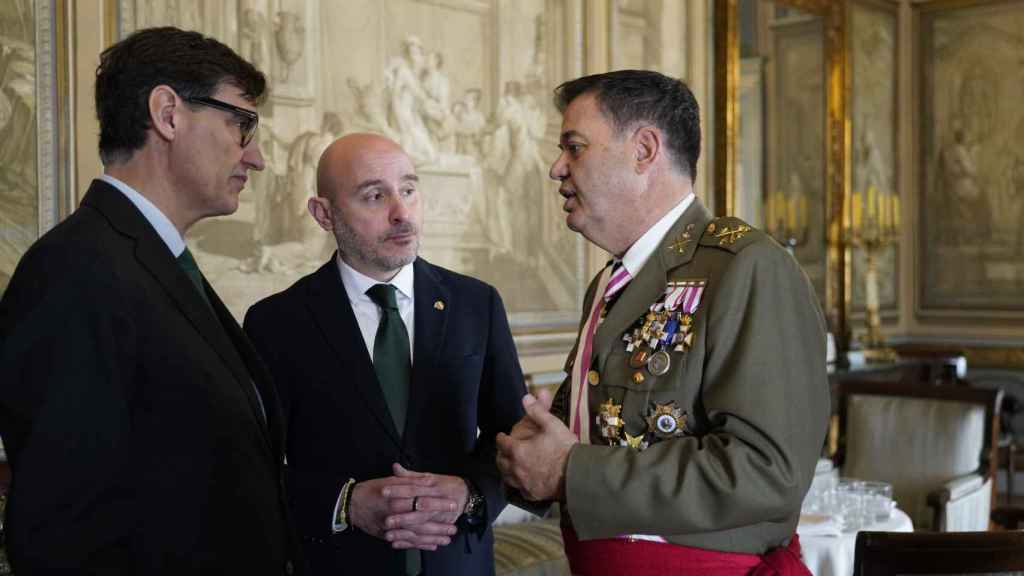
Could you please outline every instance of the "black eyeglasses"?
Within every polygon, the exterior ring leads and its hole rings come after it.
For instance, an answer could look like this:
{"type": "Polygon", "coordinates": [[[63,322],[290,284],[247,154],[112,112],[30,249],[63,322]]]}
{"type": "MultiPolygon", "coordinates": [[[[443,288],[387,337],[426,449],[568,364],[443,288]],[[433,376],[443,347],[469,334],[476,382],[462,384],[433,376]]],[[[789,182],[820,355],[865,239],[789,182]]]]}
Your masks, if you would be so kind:
{"type": "Polygon", "coordinates": [[[190,97],[185,100],[191,103],[207,106],[233,113],[239,119],[239,126],[241,133],[241,147],[244,148],[249,144],[255,135],[258,124],[259,118],[258,114],[250,110],[233,105],[214,98],[204,97],[190,97]]]}

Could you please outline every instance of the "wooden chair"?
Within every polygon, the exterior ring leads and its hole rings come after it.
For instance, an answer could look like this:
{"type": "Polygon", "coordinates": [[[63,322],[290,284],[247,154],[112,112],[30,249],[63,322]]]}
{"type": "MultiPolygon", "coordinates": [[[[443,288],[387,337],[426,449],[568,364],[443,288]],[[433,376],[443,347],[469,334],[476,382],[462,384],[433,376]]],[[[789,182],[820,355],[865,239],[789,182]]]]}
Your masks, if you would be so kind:
{"type": "Polygon", "coordinates": [[[1024,532],[984,532],[906,533],[872,532],[866,531],[858,533],[855,547],[854,576],[889,576],[919,574],[937,575],[983,574],[994,576],[998,574],[1020,574],[1024,567],[1024,532]]]}
{"type": "Polygon", "coordinates": [[[1002,394],[1000,390],[977,389],[966,386],[938,386],[909,382],[869,382],[843,381],[837,386],[838,422],[838,440],[834,463],[843,476],[893,483],[894,498],[912,519],[917,529],[966,531],[987,529],[994,493],[999,427],[998,413],[1002,394]]]}

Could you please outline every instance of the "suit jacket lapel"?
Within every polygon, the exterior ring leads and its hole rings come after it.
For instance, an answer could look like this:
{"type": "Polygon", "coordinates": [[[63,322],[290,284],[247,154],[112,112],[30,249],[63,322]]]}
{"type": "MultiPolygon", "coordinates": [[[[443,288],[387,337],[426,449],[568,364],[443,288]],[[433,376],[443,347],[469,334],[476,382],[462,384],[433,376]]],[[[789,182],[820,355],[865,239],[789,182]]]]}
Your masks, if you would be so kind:
{"type": "MultiPolygon", "coordinates": [[[[251,383],[250,376],[235,347],[228,337],[226,329],[213,314],[185,273],[181,270],[167,246],[132,203],[113,187],[101,181],[94,181],[82,202],[102,213],[115,228],[135,240],[135,255],[140,265],[150,273],[196,330],[217,354],[232,373],[248,399],[259,428],[264,429],[263,420],[251,383]]],[[[211,303],[216,301],[222,311],[227,312],[222,303],[204,280],[208,296],[212,294],[211,303]]]]}
{"type": "MultiPolygon", "coordinates": [[[[338,378],[350,381],[371,412],[397,447],[401,445],[400,437],[392,419],[373,367],[370,354],[364,341],[337,267],[335,255],[314,274],[309,285],[306,302],[315,321],[334,353],[338,378]]],[[[338,395],[348,402],[346,387],[339,386],[338,395]]]]}
{"type": "Polygon", "coordinates": [[[451,302],[449,289],[442,284],[440,278],[429,263],[419,258],[414,263],[414,347],[412,376],[410,384],[409,401],[405,428],[406,432],[404,444],[415,441],[415,431],[420,422],[423,411],[422,407],[427,405],[427,395],[437,392],[437,388],[445,382],[434,381],[429,375],[436,373],[435,366],[443,348],[449,315],[453,306],[458,304],[451,302]],[[443,303],[440,309],[434,306],[438,302],[443,303]]]}
{"type": "Polygon", "coordinates": [[[635,278],[630,282],[595,333],[594,353],[599,360],[598,370],[603,372],[605,363],[613,346],[620,342],[623,335],[633,323],[649,310],[650,305],[662,296],[671,270],[687,263],[691,260],[702,233],[711,215],[695,197],[692,205],[680,216],[635,278]]]}

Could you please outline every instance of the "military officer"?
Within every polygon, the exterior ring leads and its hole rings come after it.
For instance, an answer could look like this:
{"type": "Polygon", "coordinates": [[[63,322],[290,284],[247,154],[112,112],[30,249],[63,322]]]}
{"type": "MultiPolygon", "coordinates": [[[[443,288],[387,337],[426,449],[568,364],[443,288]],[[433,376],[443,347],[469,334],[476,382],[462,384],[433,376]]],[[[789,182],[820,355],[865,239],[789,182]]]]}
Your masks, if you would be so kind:
{"type": "Polygon", "coordinates": [[[568,376],[554,397],[524,397],[527,413],[509,435],[498,435],[498,463],[507,485],[529,500],[561,502],[565,548],[574,574],[746,574],[764,565],[804,573],[795,532],[801,501],[809,486],[826,431],[829,412],[823,316],[807,278],[793,258],[769,237],[734,217],[714,218],[694,195],[693,184],[700,147],[699,107],[686,84],[653,71],[619,71],[571,80],[556,89],[556,102],[563,114],[559,156],[551,168],[551,177],[559,181],[569,228],[616,256],[589,285],[578,340],[565,365],[568,376]]]}

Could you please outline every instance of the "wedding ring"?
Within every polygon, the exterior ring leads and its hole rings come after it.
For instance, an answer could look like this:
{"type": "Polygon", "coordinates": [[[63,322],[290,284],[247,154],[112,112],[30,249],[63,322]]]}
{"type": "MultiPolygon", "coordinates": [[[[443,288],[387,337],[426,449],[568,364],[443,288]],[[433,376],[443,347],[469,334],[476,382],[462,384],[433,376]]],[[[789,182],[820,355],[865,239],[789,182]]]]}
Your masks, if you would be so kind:
{"type": "Polygon", "coordinates": [[[418,496],[414,496],[412,500],[412,511],[416,511],[418,506],[418,496]]]}

